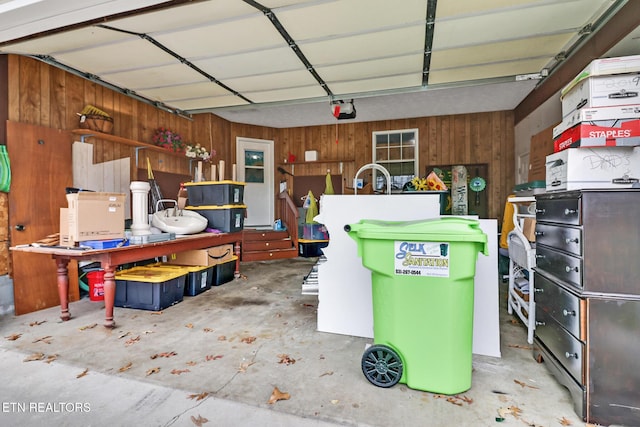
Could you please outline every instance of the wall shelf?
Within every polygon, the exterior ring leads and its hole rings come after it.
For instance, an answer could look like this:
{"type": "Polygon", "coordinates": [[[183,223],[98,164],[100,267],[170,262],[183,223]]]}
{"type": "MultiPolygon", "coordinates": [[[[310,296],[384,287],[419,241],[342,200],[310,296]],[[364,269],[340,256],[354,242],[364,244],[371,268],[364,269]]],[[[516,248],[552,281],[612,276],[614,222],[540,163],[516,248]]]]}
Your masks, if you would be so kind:
{"type": "Polygon", "coordinates": [[[292,162],[280,163],[280,166],[293,165],[307,165],[323,163],[340,163],[355,162],[355,159],[325,159],[327,160],[307,161],[298,161],[292,162]]]}
{"type": "Polygon", "coordinates": [[[145,149],[149,149],[154,151],[161,152],[168,155],[187,158],[183,152],[175,152],[162,147],[157,146],[153,144],[138,141],[100,132],[87,129],[75,129],[70,132],[75,135],[79,135],[81,142],[85,143],[87,138],[94,138],[123,144],[135,147],[135,155],[136,167],[138,164],[139,150],[145,149]]]}

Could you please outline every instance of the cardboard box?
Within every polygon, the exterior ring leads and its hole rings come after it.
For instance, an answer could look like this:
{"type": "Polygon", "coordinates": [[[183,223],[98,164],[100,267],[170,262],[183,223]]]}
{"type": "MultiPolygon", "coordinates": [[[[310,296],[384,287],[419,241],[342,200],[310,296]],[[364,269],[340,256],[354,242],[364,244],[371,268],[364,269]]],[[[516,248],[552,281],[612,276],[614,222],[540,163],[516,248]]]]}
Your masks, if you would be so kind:
{"type": "Polygon", "coordinates": [[[68,208],[67,212],[69,240],[74,243],[89,240],[98,240],[124,238],[124,225],[125,193],[79,192],[77,193],[67,194],[68,208]]]}
{"type": "Polygon", "coordinates": [[[235,256],[233,244],[227,244],[205,249],[185,251],[167,256],[167,263],[179,265],[204,266],[210,266],[229,261],[235,256]]]}
{"type": "Polygon", "coordinates": [[[523,235],[531,242],[535,242],[535,230],[536,220],[532,218],[525,218],[523,222],[522,229],[523,235]]]}
{"type": "Polygon", "coordinates": [[[604,120],[587,123],[581,123],[563,132],[559,137],[554,140],[554,153],[568,148],[587,147],[622,146],[630,147],[640,145],[640,119],[621,119],[619,120],[604,120]]]}
{"type": "Polygon", "coordinates": [[[552,136],[552,127],[550,127],[531,137],[529,160],[528,182],[539,181],[545,180],[546,174],[546,170],[545,166],[546,156],[554,152],[554,146],[552,136]]]}
{"type": "Polygon", "coordinates": [[[553,138],[555,139],[568,129],[585,122],[591,122],[585,124],[596,124],[594,122],[614,120],[619,120],[640,119],[640,104],[633,104],[635,105],[607,107],[593,108],[584,108],[576,111],[572,114],[568,115],[560,124],[553,129],[553,138]]]}
{"type": "Polygon", "coordinates": [[[628,56],[598,59],[594,60],[586,67],[570,82],[561,90],[561,97],[565,96],[570,91],[581,82],[590,77],[595,76],[603,76],[621,74],[635,73],[640,72],[640,55],[628,56]]]}
{"type": "Polygon", "coordinates": [[[640,170],[640,147],[599,147],[595,148],[571,148],[546,156],[546,192],[594,188],[629,188],[638,181],[640,170]]]}
{"type": "Polygon", "coordinates": [[[563,118],[572,114],[577,110],[584,108],[630,105],[640,104],[640,74],[636,73],[623,74],[596,76],[588,77],[581,81],[563,96],[561,96],[563,118]]]}
{"type": "Polygon", "coordinates": [[[64,246],[71,247],[75,245],[75,242],[72,241],[69,232],[68,208],[60,208],[60,215],[59,238],[59,245],[64,246]]]}

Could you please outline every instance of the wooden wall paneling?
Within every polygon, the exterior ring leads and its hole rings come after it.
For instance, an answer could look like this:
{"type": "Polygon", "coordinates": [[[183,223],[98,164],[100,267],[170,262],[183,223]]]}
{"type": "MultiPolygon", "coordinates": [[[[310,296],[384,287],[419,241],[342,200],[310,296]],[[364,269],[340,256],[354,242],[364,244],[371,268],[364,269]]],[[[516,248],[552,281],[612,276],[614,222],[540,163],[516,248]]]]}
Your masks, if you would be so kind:
{"type": "Polygon", "coordinates": [[[40,96],[41,90],[40,83],[40,69],[34,60],[20,60],[20,76],[19,83],[21,96],[20,109],[20,121],[25,123],[34,124],[39,124],[40,116],[40,96]]]}
{"type": "Polygon", "coordinates": [[[61,69],[50,67],[50,73],[49,104],[47,107],[50,117],[49,127],[57,129],[66,129],[66,108],[67,102],[65,96],[65,80],[66,73],[61,69]]]}

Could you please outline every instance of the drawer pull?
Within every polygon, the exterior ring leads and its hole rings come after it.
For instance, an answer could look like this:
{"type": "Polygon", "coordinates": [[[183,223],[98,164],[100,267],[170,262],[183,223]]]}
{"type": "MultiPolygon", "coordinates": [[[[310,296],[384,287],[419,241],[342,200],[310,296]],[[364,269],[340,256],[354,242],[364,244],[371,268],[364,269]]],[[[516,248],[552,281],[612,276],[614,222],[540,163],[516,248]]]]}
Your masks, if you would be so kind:
{"type": "Polygon", "coordinates": [[[545,256],[540,254],[536,254],[535,257],[536,259],[540,259],[545,258],[545,256]]]}
{"type": "Polygon", "coordinates": [[[536,326],[545,326],[546,324],[546,323],[541,321],[537,321],[535,322],[536,326]]]}
{"type": "Polygon", "coordinates": [[[565,241],[567,244],[574,243],[578,244],[579,243],[579,239],[577,238],[572,239],[568,238],[566,238],[565,241]]]}
{"type": "Polygon", "coordinates": [[[573,271],[578,272],[579,270],[577,266],[576,267],[566,266],[565,267],[565,271],[568,273],[573,271]]]}
{"type": "Polygon", "coordinates": [[[578,358],[578,354],[576,353],[572,353],[566,352],[565,355],[566,358],[569,359],[573,358],[577,359],[578,358]]]}
{"type": "Polygon", "coordinates": [[[572,215],[578,212],[576,211],[578,210],[571,209],[567,209],[569,208],[565,209],[564,214],[565,216],[572,215]]]}
{"type": "Polygon", "coordinates": [[[536,209],[535,212],[537,214],[545,214],[545,209],[536,209]]]}
{"type": "Polygon", "coordinates": [[[544,232],[542,231],[535,231],[534,235],[537,236],[543,236],[544,234],[544,232]]]}
{"type": "Polygon", "coordinates": [[[563,315],[566,316],[576,316],[576,311],[574,310],[569,311],[569,310],[564,309],[563,311],[563,315]]]}
{"type": "Polygon", "coordinates": [[[544,289],[542,288],[534,288],[534,292],[537,293],[543,293],[544,291],[544,289]]]}

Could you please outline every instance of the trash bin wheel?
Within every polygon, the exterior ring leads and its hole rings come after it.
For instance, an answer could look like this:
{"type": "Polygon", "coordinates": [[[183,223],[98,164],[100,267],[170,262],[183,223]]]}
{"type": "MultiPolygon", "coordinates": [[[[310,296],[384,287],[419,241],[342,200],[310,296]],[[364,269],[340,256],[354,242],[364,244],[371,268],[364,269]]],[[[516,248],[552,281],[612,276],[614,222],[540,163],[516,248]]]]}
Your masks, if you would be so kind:
{"type": "Polygon", "coordinates": [[[402,361],[398,353],[389,347],[384,345],[372,345],[363,354],[361,365],[363,373],[369,382],[379,387],[388,388],[393,386],[398,383],[402,376],[403,370],[402,361]]]}

